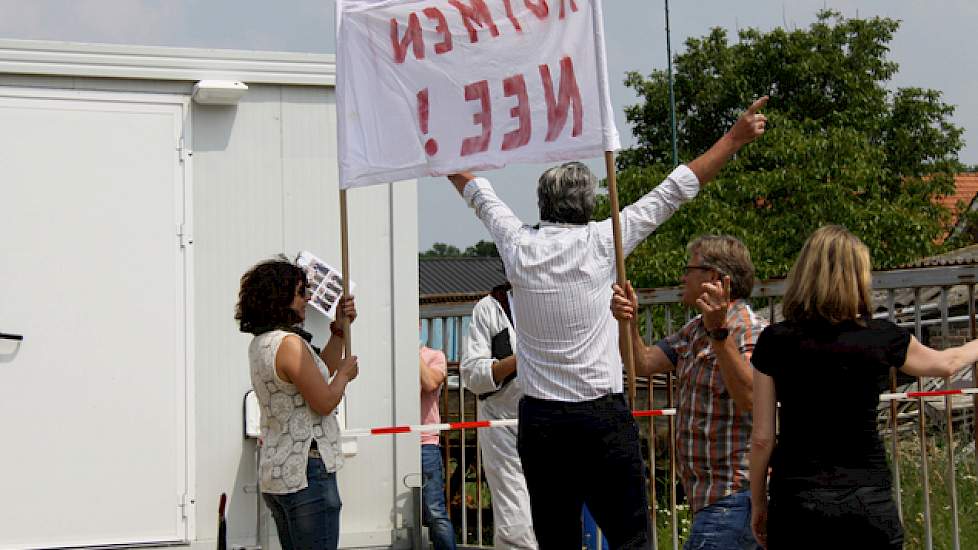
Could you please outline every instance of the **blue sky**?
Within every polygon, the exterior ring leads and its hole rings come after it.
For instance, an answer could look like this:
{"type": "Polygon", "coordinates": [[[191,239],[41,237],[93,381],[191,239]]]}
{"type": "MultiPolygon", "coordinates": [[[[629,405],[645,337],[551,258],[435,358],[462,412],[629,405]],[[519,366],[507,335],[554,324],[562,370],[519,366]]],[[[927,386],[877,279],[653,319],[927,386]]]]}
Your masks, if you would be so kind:
{"type": "MultiPolygon", "coordinates": [[[[335,52],[333,0],[155,0],[0,0],[0,38],[27,39],[325,53],[335,52]]],[[[753,0],[745,3],[726,0],[674,0],[670,3],[673,51],[681,50],[686,37],[702,36],[715,26],[727,28],[733,36],[738,28],[752,27],[768,30],[778,26],[807,27],[821,8],[828,7],[851,17],[888,16],[903,22],[891,45],[890,58],[901,65],[891,87],[918,86],[943,90],[945,101],[958,106],[953,121],[965,129],[966,146],[961,155],[962,162],[978,165],[978,53],[973,41],[978,24],[978,3],[974,0],[945,0],[925,3],[915,0],[753,0]]],[[[663,0],[604,0],[610,80],[617,124],[625,146],[634,143],[622,109],[637,100],[621,83],[627,70],[646,72],[666,66],[663,0]]],[[[419,188],[419,247],[424,250],[437,241],[464,247],[489,236],[444,179],[422,179],[419,188]]],[[[525,222],[536,223],[535,182],[544,165],[518,165],[488,173],[499,193],[525,222]]],[[[598,175],[605,175],[602,160],[588,161],[598,175]]]]}

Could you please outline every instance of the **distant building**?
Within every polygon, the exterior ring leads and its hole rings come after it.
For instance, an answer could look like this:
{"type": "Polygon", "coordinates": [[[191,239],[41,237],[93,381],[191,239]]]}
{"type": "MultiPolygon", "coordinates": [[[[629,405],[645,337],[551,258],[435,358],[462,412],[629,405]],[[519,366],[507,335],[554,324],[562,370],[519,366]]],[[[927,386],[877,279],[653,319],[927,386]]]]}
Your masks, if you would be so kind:
{"type": "Polygon", "coordinates": [[[488,294],[491,289],[506,281],[501,260],[497,257],[459,257],[423,258],[419,259],[419,293],[421,318],[433,320],[422,322],[421,339],[430,346],[444,350],[450,361],[457,361],[458,334],[466,334],[468,329],[469,312],[476,302],[488,294]],[[453,321],[444,321],[441,317],[461,317],[453,321]]]}
{"type": "Polygon", "coordinates": [[[975,198],[978,194],[978,171],[969,173],[960,173],[955,176],[955,190],[952,194],[934,199],[938,203],[948,208],[952,213],[951,230],[936,242],[942,242],[953,233],[964,231],[971,233],[973,241],[978,241],[978,227],[968,227],[963,223],[959,225],[960,212],[958,210],[958,204],[963,203],[965,211],[973,210],[978,207],[975,203],[975,198]]]}

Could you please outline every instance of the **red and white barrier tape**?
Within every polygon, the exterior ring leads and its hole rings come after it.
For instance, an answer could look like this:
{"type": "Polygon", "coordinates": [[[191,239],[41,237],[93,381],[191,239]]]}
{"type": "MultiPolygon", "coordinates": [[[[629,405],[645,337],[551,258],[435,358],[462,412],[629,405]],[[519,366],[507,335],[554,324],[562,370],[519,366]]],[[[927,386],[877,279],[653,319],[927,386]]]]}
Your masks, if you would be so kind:
{"type": "MultiPolygon", "coordinates": [[[[372,428],[342,430],[343,435],[349,437],[360,437],[374,435],[384,435],[408,433],[427,433],[454,430],[503,427],[510,426],[515,426],[519,423],[517,419],[501,419],[499,420],[490,420],[433,424],[407,425],[372,428]]],[[[655,409],[653,410],[633,411],[633,416],[638,417],[669,416],[675,416],[676,409],[655,409]]]]}
{"type": "Polygon", "coordinates": [[[978,388],[965,388],[958,389],[931,391],[893,393],[885,393],[880,395],[880,401],[908,400],[920,398],[937,397],[960,395],[978,394],[978,388]]]}
{"type": "MultiPolygon", "coordinates": [[[[427,433],[457,430],[505,427],[518,425],[518,419],[492,420],[414,425],[405,425],[371,428],[351,429],[343,430],[343,435],[349,437],[361,437],[375,435],[388,435],[410,433],[427,433]]],[[[959,395],[978,395],[978,388],[964,388],[959,389],[918,392],[886,393],[880,395],[880,401],[896,401],[959,395]]],[[[661,416],[675,416],[676,408],[660,409],[633,411],[633,416],[637,418],[661,416]]]]}

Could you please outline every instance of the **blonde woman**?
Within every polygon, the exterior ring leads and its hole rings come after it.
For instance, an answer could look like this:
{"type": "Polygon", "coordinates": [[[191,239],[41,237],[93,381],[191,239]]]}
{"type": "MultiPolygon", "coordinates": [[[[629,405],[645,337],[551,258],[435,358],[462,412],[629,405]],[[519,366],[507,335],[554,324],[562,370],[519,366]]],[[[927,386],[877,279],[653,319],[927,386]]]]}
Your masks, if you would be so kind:
{"type": "Polygon", "coordinates": [[[752,499],[752,528],[758,541],[771,550],[844,547],[866,549],[903,548],[903,531],[892,495],[890,470],[875,423],[879,394],[886,390],[891,366],[913,376],[947,376],[978,360],[978,340],[959,347],[938,351],[921,344],[911,334],[888,321],[871,319],[871,264],[868,249],[858,238],[840,226],[824,226],[810,235],[789,275],[783,306],[785,321],[770,326],[761,334],[752,355],[754,409],[750,472],[752,499]],[[775,439],[776,402],[780,402],[780,431],[775,439]],[[832,398],[826,400],[823,389],[831,388],[832,398]]]}

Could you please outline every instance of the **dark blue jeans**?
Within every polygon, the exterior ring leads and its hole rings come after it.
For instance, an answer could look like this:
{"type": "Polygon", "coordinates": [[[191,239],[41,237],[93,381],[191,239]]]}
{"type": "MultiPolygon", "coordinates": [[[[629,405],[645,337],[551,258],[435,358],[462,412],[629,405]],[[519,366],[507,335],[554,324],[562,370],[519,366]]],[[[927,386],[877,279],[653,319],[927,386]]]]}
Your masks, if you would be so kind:
{"type": "Polygon", "coordinates": [[[342,504],[339,496],[335,473],[327,473],[321,458],[309,457],[307,471],[308,488],[284,495],[263,493],[263,497],[275,521],[282,550],[335,550],[338,546],[340,512],[342,504]]]}
{"type": "Polygon", "coordinates": [[[429,534],[435,550],[456,550],[455,533],[446,508],[445,485],[440,445],[421,445],[421,452],[423,479],[422,498],[423,520],[429,527],[429,534]]]}
{"type": "Polygon", "coordinates": [[[724,497],[701,509],[694,516],[689,538],[684,545],[684,550],[752,550],[760,548],[752,534],[751,525],[751,499],[749,490],[745,490],[724,497]]]}

